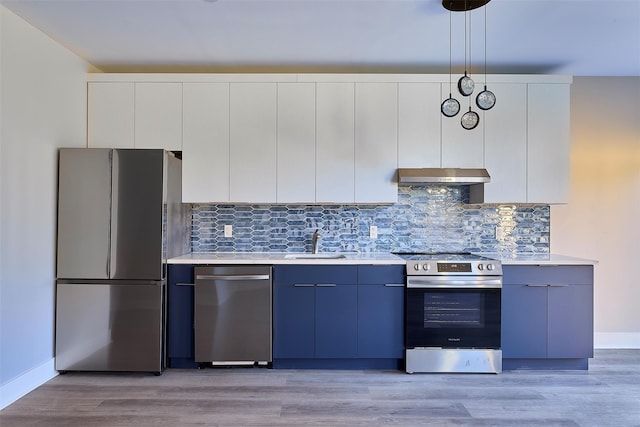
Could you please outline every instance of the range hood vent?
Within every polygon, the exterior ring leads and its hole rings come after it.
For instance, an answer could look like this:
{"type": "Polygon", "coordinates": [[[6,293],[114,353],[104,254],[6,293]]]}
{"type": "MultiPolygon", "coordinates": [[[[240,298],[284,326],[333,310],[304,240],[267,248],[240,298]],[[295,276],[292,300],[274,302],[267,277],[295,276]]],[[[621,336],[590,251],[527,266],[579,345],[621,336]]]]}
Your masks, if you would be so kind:
{"type": "Polygon", "coordinates": [[[469,198],[468,202],[472,204],[484,203],[484,184],[490,182],[490,176],[486,169],[454,168],[398,168],[398,181],[399,185],[464,185],[469,186],[469,198]]]}
{"type": "Polygon", "coordinates": [[[486,169],[439,168],[400,168],[398,171],[398,179],[399,184],[411,185],[428,184],[453,185],[465,185],[482,184],[490,182],[490,176],[486,169]]]}

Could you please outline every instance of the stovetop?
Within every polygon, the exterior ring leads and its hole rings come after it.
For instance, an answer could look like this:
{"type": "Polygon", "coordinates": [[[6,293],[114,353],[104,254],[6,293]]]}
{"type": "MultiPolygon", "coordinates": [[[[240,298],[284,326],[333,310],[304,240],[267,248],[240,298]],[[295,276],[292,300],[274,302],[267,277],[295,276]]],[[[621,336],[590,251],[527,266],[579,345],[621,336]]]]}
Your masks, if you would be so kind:
{"type": "Polygon", "coordinates": [[[407,275],[440,275],[491,276],[502,275],[502,270],[500,261],[477,255],[467,252],[457,252],[453,253],[449,252],[436,253],[430,252],[397,252],[393,254],[402,257],[406,262],[407,275]]]}
{"type": "Polygon", "coordinates": [[[408,261],[466,261],[485,260],[489,260],[489,258],[484,257],[467,252],[397,252],[392,254],[394,254],[408,261]]]}

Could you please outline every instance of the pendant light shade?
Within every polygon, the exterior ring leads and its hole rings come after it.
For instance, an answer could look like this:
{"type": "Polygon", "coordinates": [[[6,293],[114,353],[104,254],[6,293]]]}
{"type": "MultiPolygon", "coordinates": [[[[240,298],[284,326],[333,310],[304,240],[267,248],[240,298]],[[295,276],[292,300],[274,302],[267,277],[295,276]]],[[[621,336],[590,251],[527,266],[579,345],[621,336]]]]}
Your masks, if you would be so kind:
{"type": "Polygon", "coordinates": [[[492,91],[488,91],[485,84],[484,90],[477,95],[476,100],[476,104],[480,109],[485,110],[489,110],[494,106],[496,102],[496,98],[492,91]]]}
{"type": "Polygon", "coordinates": [[[461,124],[464,129],[469,130],[476,128],[479,123],[479,115],[475,112],[470,109],[469,107],[469,111],[463,114],[461,118],[461,124]]]}
{"type": "Polygon", "coordinates": [[[460,109],[460,103],[456,99],[452,98],[450,93],[450,97],[444,101],[441,105],[441,112],[447,117],[453,117],[459,113],[460,109]]]}
{"type": "Polygon", "coordinates": [[[465,96],[469,96],[473,93],[475,86],[475,82],[469,76],[468,78],[467,74],[465,70],[465,75],[459,79],[458,84],[458,88],[461,95],[465,96]]]}

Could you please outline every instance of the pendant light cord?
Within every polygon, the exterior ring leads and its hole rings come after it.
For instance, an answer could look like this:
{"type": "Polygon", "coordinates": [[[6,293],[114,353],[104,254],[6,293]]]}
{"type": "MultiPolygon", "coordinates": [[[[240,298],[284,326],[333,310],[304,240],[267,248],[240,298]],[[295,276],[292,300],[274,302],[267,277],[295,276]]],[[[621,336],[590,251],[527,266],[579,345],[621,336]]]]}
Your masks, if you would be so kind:
{"type": "Polygon", "coordinates": [[[467,13],[468,13],[466,9],[466,0],[465,1],[465,13],[464,11],[465,19],[465,27],[464,54],[464,59],[465,77],[467,74],[467,13]]]}
{"type": "Polygon", "coordinates": [[[449,63],[449,90],[450,88],[449,98],[453,97],[452,96],[452,92],[451,88],[452,84],[452,15],[451,6],[452,2],[450,2],[449,19],[450,40],[449,51],[450,60],[449,63]]]}
{"type": "Polygon", "coordinates": [[[487,17],[486,4],[484,7],[484,65],[485,89],[486,91],[487,83],[487,17]]]}

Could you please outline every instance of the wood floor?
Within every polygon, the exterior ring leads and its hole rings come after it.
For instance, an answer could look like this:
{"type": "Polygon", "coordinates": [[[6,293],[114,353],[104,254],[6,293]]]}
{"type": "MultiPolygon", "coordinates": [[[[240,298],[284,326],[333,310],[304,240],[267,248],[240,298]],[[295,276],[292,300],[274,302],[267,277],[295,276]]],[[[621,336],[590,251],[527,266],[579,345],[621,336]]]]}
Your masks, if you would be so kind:
{"type": "Polygon", "coordinates": [[[56,377],[0,412],[0,426],[66,426],[309,426],[546,426],[640,426],[640,350],[599,350],[591,361],[589,371],[512,371],[494,375],[488,374],[410,375],[395,371],[344,371],[278,370],[250,368],[189,370],[168,370],[161,376],[142,374],[107,374],[71,373],[56,377]]]}

